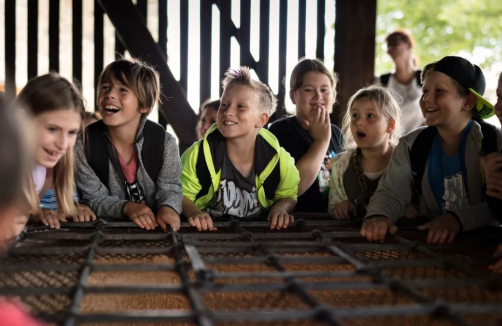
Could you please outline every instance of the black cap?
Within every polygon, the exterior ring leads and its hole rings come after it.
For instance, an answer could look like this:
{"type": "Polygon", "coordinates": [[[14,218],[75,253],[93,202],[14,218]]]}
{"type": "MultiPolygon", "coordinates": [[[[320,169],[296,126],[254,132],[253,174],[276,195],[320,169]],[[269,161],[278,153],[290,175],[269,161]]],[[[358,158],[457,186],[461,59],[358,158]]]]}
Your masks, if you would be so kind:
{"type": "Polygon", "coordinates": [[[486,84],[484,75],[480,67],[463,58],[455,56],[447,56],[438,61],[434,66],[433,71],[441,72],[445,74],[456,81],[461,85],[467,89],[477,97],[477,99],[475,115],[483,119],[491,117],[494,113],[494,109],[492,104],[491,104],[481,96],[485,93],[486,84]]]}

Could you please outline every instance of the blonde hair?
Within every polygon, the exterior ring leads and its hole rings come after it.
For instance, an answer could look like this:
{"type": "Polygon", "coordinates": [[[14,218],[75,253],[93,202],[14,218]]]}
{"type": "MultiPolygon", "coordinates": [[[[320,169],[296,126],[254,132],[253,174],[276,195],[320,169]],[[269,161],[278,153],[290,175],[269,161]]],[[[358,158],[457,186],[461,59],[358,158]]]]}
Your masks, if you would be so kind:
{"type": "Polygon", "coordinates": [[[317,59],[301,59],[296,65],[293,70],[291,74],[290,83],[290,90],[294,91],[302,87],[304,78],[307,73],[311,72],[320,73],[325,75],[329,78],[331,86],[333,93],[333,98],[337,97],[336,96],[336,87],[338,83],[338,78],[336,74],[330,72],[323,63],[323,62],[317,59]]]}
{"type": "MultiPolygon", "coordinates": [[[[35,117],[46,112],[57,110],[73,110],[80,114],[81,121],[81,129],[83,130],[84,119],[85,115],[85,106],[83,97],[78,87],[66,79],[55,73],[51,73],[31,79],[17,97],[15,103],[16,106],[22,108],[35,117]]],[[[53,181],[58,210],[65,215],[74,215],[77,211],[74,201],[74,158],[73,150],[67,150],[55,166],[53,170],[53,181]]],[[[32,196],[36,196],[36,201],[38,204],[38,198],[34,191],[33,180],[28,180],[24,182],[24,191],[25,201],[32,204],[35,200],[32,196]]]]}
{"type": "Polygon", "coordinates": [[[107,65],[101,73],[98,80],[96,102],[99,97],[101,92],[102,84],[111,81],[111,77],[115,79],[125,86],[131,89],[138,98],[139,108],[146,108],[149,110],[143,115],[149,115],[156,103],[161,103],[160,97],[161,93],[159,73],[151,66],[145,62],[135,59],[130,60],[122,58],[107,65]]]}
{"type": "Polygon", "coordinates": [[[250,69],[244,66],[237,69],[230,68],[226,71],[224,80],[222,82],[223,91],[231,86],[235,85],[239,85],[246,86],[254,90],[258,97],[260,105],[259,109],[263,112],[272,115],[276,108],[277,101],[274,95],[268,86],[260,81],[254,80],[251,77],[250,69]]]}
{"type": "Polygon", "coordinates": [[[345,114],[342,123],[342,129],[345,140],[345,150],[353,150],[357,148],[357,145],[350,129],[351,119],[351,111],[352,107],[357,100],[366,99],[372,100],[388,120],[393,119],[395,122],[395,127],[389,136],[389,141],[395,148],[402,134],[402,128],[400,120],[401,112],[399,105],[385,86],[373,85],[358,90],[349,100],[345,114]]]}

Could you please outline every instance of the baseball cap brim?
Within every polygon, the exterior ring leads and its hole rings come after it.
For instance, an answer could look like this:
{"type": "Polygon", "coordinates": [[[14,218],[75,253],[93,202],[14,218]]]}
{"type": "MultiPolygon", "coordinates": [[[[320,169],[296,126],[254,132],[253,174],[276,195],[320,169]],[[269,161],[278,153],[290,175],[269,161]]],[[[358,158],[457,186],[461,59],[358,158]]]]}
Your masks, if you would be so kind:
{"type": "Polygon", "coordinates": [[[495,114],[494,107],[494,106],[485,99],[479,94],[471,88],[469,88],[469,91],[475,95],[477,99],[474,115],[482,119],[487,119],[491,117],[495,114]]]}

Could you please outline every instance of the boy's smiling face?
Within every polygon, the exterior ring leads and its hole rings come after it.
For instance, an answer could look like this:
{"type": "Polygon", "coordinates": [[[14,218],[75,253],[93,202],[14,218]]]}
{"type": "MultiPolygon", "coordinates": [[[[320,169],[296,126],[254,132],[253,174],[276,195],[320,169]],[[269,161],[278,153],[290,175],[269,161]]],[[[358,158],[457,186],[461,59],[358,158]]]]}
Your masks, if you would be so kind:
{"type": "Polygon", "coordinates": [[[453,126],[465,123],[470,119],[471,115],[470,111],[475,103],[471,100],[472,96],[461,97],[453,80],[445,74],[440,72],[432,71],[426,75],[423,87],[423,94],[420,100],[420,105],[428,126],[446,127],[453,126]]]}
{"type": "Polygon", "coordinates": [[[268,120],[269,115],[261,111],[259,107],[260,103],[256,91],[247,86],[241,85],[231,85],[225,89],[222,95],[221,104],[217,116],[217,123],[220,133],[227,139],[245,139],[250,141],[254,141],[260,128],[264,126],[268,120]]]}
{"type": "Polygon", "coordinates": [[[103,82],[99,91],[97,103],[104,122],[109,127],[117,127],[134,123],[140,124],[139,123],[142,113],[148,112],[148,108],[139,108],[139,102],[137,97],[133,90],[122,84],[116,79],[112,77],[110,80],[103,82]]]}

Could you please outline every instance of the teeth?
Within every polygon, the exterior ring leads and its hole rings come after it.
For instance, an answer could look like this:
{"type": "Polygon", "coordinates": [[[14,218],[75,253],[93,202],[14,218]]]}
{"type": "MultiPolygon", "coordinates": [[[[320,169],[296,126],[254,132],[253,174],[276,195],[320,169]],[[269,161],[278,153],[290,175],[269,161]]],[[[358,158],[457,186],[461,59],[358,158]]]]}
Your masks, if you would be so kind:
{"type": "Polygon", "coordinates": [[[228,121],[224,122],[224,125],[228,126],[232,125],[236,125],[237,123],[231,121],[228,121]]]}
{"type": "Polygon", "coordinates": [[[111,112],[115,112],[113,113],[120,111],[120,109],[112,105],[106,105],[104,108],[105,110],[111,112]]]}
{"type": "Polygon", "coordinates": [[[428,108],[427,107],[426,112],[430,112],[429,113],[431,112],[435,112],[440,110],[436,108],[428,108]]]}

